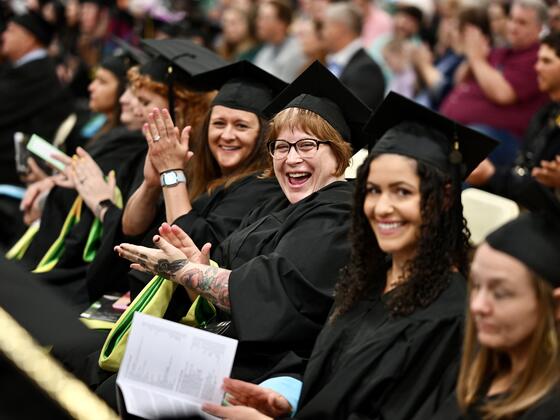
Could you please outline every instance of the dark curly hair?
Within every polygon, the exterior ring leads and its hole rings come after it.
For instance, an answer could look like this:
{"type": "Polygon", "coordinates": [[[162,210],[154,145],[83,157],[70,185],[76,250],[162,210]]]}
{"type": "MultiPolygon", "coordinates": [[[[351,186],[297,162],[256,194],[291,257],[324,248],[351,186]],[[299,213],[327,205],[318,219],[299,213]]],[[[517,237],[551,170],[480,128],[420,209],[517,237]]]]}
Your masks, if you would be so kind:
{"type": "MultiPolygon", "coordinates": [[[[459,195],[450,176],[439,170],[417,160],[417,173],[420,179],[421,207],[421,224],[416,256],[405,267],[406,281],[395,289],[387,303],[392,316],[407,316],[418,308],[430,305],[448,286],[450,270],[456,269],[467,278],[468,271],[469,232],[462,214],[462,206],[459,195]]],[[[363,209],[366,193],[366,186],[371,162],[380,155],[372,152],[359,169],[355,187],[352,225],[350,236],[352,247],[350,262],[343,270],[335,289],[335,309],[331,317],[331,321],[350,310],[352,306],[365,296],[373,293],[380,295],[384,293],[387,271],[391,266],[390,256],[381,250],[363,209]]]]}

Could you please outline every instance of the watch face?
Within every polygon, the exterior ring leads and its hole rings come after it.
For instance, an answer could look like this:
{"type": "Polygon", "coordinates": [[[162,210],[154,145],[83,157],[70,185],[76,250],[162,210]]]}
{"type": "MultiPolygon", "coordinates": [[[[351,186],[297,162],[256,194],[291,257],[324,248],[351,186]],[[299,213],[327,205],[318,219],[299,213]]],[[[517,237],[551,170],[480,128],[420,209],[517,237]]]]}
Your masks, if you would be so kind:
{"type": "Polygon", "coordinates": [[[177,183],[177,176],[175,172],[168,172],[163,174],[163,185],[169,185],[177,183]]]}

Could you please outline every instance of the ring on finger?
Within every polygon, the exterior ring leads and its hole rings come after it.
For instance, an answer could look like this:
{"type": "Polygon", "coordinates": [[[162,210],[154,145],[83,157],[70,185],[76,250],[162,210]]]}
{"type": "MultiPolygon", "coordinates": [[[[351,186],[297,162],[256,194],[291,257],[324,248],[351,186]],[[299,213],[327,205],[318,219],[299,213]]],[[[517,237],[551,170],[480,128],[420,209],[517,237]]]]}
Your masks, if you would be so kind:
{"type": "Polygon", "coordinates": [[[157,142],[158,141],[162,138],[158,135],[157,135],[153,137],[153,141],[157,142]]]}

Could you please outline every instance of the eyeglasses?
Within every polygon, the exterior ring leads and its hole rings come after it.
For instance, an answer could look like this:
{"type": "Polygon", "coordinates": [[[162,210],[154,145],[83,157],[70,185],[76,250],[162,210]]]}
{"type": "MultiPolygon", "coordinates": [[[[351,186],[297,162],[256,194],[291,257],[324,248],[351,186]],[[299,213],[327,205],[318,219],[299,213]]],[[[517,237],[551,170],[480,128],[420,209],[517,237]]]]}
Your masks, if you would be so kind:
{"type": "Polygon", "coordinates": [[[294,147],[296,151],[301,158],[312,158],[316,153],[321,144],[327,144],[330,142],[308,138],[303,138],[293,143],[287,142],[289,141],[279,139],[275,140],[270,140],[267,145],[269,153],[273,158],[278,160],[285,159],[288,155],[292,147],[294,147]]]}

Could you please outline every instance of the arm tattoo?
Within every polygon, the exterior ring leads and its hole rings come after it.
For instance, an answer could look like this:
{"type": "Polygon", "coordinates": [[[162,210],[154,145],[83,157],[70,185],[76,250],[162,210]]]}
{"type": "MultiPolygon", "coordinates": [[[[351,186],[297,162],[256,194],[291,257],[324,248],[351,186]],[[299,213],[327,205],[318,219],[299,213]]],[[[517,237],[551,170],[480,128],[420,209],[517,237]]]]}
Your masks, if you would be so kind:
{"type": "Polygon", "coordinates": [[[215,267],[205,267],[203,268],[195,267],[188,270],[184,273],[180,273],[178,281],[186,287],[195,291],[211,301],[223,311],[230,312],[229,287],[229,276],[231,271],[215,267]]]}

